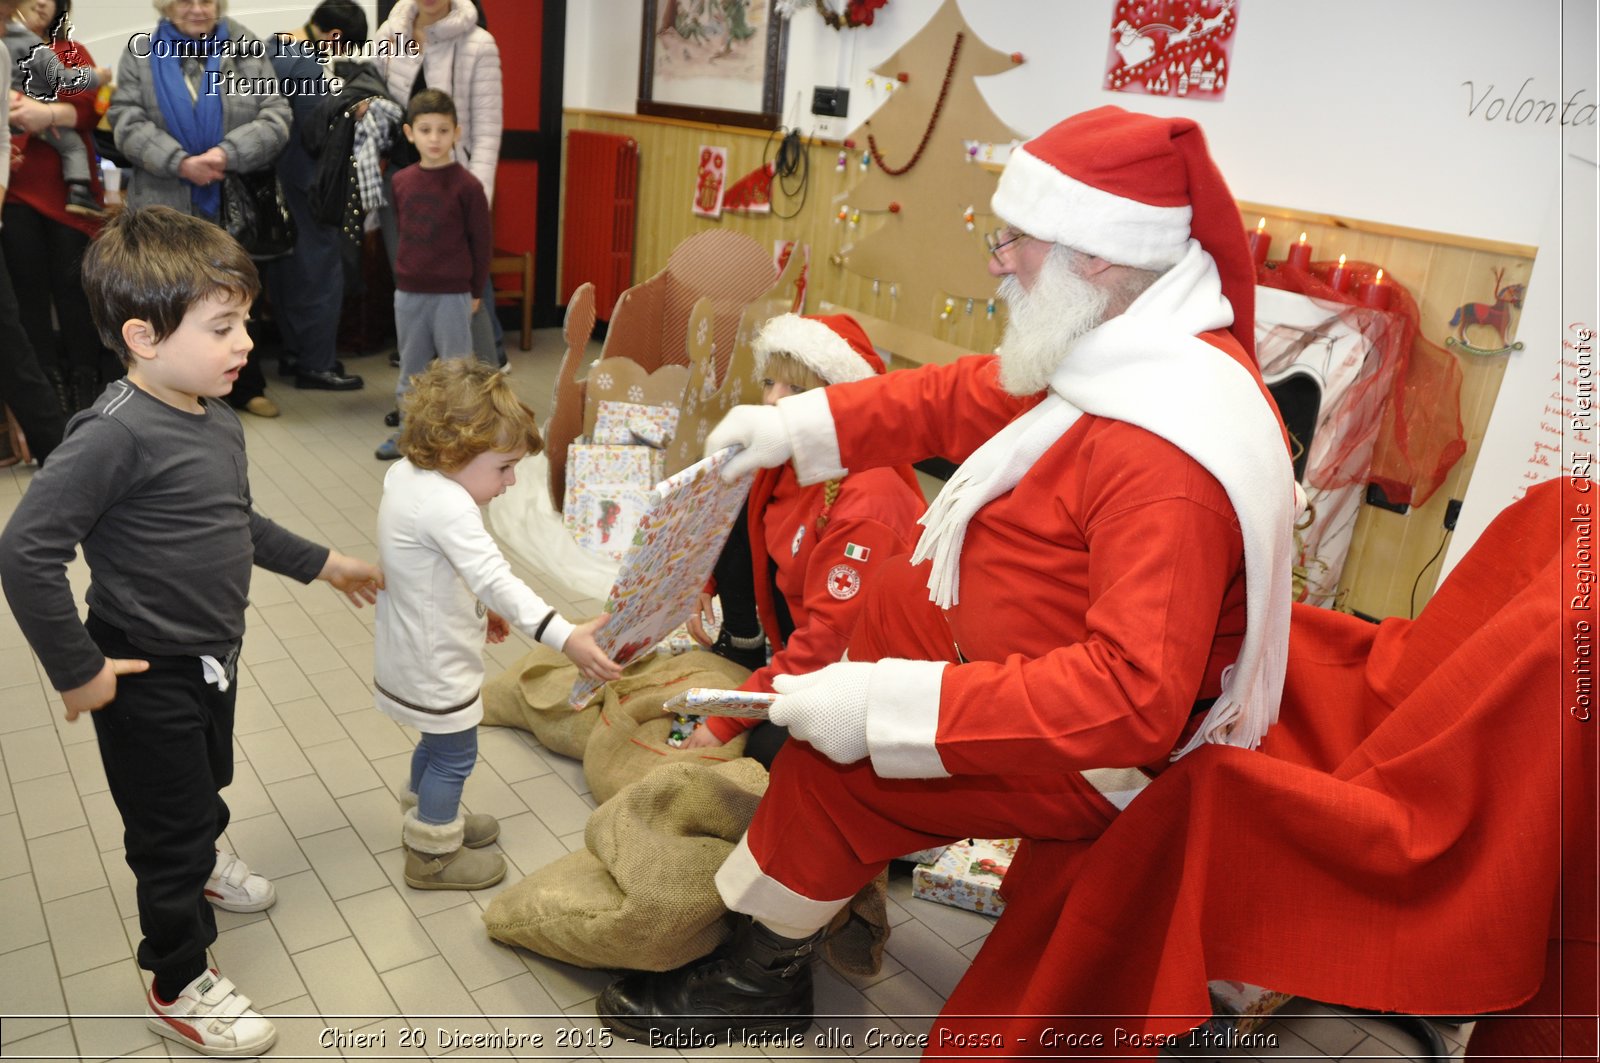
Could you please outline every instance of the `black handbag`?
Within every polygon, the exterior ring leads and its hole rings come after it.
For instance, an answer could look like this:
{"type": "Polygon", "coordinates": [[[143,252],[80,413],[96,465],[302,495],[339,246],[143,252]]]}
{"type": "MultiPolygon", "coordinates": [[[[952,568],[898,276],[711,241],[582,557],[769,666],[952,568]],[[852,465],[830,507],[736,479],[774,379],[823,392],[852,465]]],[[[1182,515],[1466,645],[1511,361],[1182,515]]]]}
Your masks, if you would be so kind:
{"type": "Polygon", "coordinates": [[[254,260],[268,260],[284,256],[292,252],[296,238],[296,228],[274,169],[269,168],[251,173],[228,173],[224,178],[221,204],[221,222],[226,231],[238,241],[254,260]]]}

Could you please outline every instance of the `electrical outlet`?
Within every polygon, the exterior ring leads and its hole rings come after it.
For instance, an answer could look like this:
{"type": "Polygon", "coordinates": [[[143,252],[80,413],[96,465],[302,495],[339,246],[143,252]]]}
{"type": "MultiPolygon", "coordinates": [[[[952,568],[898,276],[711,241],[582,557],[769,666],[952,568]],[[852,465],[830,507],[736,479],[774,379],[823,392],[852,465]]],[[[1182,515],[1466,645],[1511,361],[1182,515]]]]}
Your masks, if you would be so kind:
{"type": "Polygon", "coordinates": [[[818,139],[823,140],[838,139],[834,119],[823,116],[813,116],[812,135],[818,139]]]}
{"type": "Polygon", "coordinates": [[[812,114],[843,118],[848,114],[849,89],[841,88],[817,86],[814,90],[812,106],[812,114]]]}
{"type": "Polygon", "coordinates": [[[1365,500],[1367,504],[1395,513],[1403,515],[1409,511],[1409,504],[1402,502],[1396,502],[1389,500],[1382,487],[1375,483],[1369,483],[1365,496],[1365,500]]]}

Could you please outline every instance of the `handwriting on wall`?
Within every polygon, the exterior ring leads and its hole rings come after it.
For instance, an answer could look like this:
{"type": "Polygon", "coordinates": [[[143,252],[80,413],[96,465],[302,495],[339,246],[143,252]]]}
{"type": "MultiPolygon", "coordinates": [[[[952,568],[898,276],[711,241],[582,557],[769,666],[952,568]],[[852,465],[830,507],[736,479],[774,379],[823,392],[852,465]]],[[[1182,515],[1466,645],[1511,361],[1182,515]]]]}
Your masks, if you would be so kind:
{"type": "Polygon", "coordinates": [[[1521,125],[1546,125],[1558,122],[1561,126],[1595,125],[1597,108],[1588,89],[1580,87],[1564,98],[1551,99],[1543,96],[1533,77],[1527,77],[1509,96],[1493,82],[1481,88],[1471,79],[1460,83],[1467,93],[1467,117],[1492,122],[1503,122],[1521,125]]]}
{"type": "Polygon", "coordinates": [[[1586,479],[1592,477],[1593,447],[1596,418],[1595,374],[1592,358],[1593,330],[1580,322],[1568,327],[1569,337],[1563,341],[1564,354],[1560,365],[1550,378],[1551,390],[1545,398],[1536,434],[1527,456],[1517,499],[1536,484],[1563,474],[1586,479]]]}

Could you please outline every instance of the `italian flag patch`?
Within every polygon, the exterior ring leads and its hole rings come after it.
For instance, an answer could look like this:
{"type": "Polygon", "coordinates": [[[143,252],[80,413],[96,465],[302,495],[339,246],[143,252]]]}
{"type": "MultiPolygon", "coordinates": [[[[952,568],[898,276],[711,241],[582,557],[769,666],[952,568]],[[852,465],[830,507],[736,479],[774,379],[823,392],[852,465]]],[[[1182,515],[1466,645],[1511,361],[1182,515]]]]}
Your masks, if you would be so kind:
{"type": "Polygon", "coordinates": [[[870,549],[853,543],[847,543],[844,553],[847,558],[861,562],[865,562],[869,559],[870,549]]]}

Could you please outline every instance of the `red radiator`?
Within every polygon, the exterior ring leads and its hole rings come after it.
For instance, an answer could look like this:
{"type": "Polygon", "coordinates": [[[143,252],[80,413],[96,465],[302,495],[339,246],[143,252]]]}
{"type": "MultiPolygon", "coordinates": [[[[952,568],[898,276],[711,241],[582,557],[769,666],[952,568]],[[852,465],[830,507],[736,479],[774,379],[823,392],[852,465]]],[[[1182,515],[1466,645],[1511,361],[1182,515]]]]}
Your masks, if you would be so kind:
{"type": "Polygon", "coordinates": [[[596,286],[595,305],[599,319],[608,320],[618,298],[632,283],[638,162],[638,143],[626,136],[574,130],[567,135],[567,160],[561,291],[560,300],[564,305],[578,286],[590,281],[596,286]]]}

